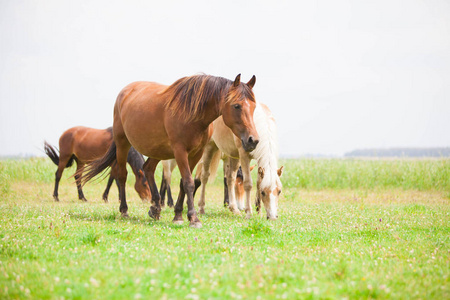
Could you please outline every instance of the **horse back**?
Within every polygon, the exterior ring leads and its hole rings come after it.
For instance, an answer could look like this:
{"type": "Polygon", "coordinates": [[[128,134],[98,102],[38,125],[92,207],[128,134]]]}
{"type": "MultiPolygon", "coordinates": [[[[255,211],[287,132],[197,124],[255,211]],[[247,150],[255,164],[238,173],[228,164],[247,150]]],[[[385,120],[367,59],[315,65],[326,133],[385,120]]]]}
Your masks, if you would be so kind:
{"type": "Polygon", "coordinates": [[[112,133],[111,128],[105,129],[96,129],[82,126],[78,126],[69,129],[63,133],[60,139],[60,150],[61,154],[67,152],[75,155],[80,163],[86,163],[99,158],[103,156],[107,151],[112,142],[112,133]]]}

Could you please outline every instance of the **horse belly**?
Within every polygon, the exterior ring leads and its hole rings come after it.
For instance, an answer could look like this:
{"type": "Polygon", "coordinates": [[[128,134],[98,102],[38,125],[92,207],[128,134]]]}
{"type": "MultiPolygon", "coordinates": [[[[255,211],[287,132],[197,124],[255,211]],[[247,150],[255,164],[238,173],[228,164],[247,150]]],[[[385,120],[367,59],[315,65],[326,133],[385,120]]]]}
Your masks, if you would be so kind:
{"type": "Polygon", "coordinates": [[[100,158],[106,153],[112,142],[112,137],[110,133],[104,130],[92,130],[85,132],[81,132],[77,137],[73,152],[78,159],[82,163],[87,163],[100,158]]]}
{"type": "Polygon", "coordinates": [[[155,143],[154,139],[149,139],[147,142],[138,140],[134,141],[130,139],[130,142],[137,151],[146,156],[149,157],[161,160],[173,159],[174,155],[169,143],[155,143]]]}

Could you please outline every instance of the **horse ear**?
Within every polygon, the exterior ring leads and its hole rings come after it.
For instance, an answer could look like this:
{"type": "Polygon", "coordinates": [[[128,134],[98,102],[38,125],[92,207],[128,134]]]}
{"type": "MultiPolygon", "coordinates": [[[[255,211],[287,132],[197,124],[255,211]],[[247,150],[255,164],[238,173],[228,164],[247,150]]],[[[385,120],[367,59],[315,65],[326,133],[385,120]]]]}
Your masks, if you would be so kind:
{"type": "Polygon", "coordinates": [[[233,85],[235,87],[239,86],[240,82],[240,80],[241,74],[238,74],[235,79],[233,85]]]}
{"type": "Polygon", "coordinates": [[[253,88],[255,84],[256,80],[256,76],[254,74],[253,76],[247,84],[247,86],[250,86],[248,87],[253,88]]]}
{"type": "Polygon", "coordinates": [[[260,175],[261,179],[264,177],[264,168],[260,167],[258,169],[258,174],[260,175]]]}
{"type": "Polygon", "coordinates": [[[279,177],[281,177],[283,172],[284,166],[281,166],[277,171],[279,177]]]}
{"type": "Polygon", "coordinates": [[[144,174],[142,170],[138,170],[140,171],[138,173],[142,176],[144,176],[144,174]]]}
{"type": "Polygon", "coordinates": [[[250,172],[254,169],[256,165],[252,165],[254,166],[250,166],[250,172]]]}

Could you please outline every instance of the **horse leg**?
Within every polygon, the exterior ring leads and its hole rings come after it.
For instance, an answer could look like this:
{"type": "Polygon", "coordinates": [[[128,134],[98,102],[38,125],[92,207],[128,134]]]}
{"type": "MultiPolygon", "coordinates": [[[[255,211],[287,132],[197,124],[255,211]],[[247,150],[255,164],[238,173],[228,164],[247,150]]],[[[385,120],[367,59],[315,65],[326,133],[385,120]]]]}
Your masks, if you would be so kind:
{"type": "Polygon", "coordinates": [[[260,188],[261,180],[260,175],[258,172],[257,186],[256,199],[255,203],[256,209],[257,214],[259,214],[261,206],[261,192],[260,188]]]}
{"type": "Polygon", "coordinates": [[[103,194],[103,196],[102,198],[106,204],[108,201],[108,197],[110,189],[114,180],[113,175],[112,177],[112,173],[111,173],[108,179],[107,185],[103,194]]]}
{"type": "Polygon", "coordinates": [[[226,177],[227,181],[229,200],[230,198],[229,209],[235,214],[240,214],[236,204],[235,189],[234,189],[236,178],[237,171],[239,166],[239,161],[240,160],[229,157],[227,166],[228,165],[226,177]]]}
{"type": "Polygon", "coordinates": [[[157,166],[160,160],[149,158],[148,158],[143,167],[151,192],[152,196],[152,204],[148,213],[150,217],[156,220],[160,220],[160,214],[161,210],[160,201],[161,197],[158,191],[154,176],[154,173],[157,166]]]}
{"type": "Polygon", "coordinates": [[[170,180],[167,186],[167,195],[168,199],[167,201],[167,205],[172,208],[174,205],[173,197],[171,191],[171,183],[170,185],[171,180],[170,180]]]}
{"type": "Polygon", "coordinates": [[[127,168],[126,168],[128,152],[131,146],[124,136],[122,139],[117,139],[116,146],[117,171],[117,178],[119,193],[119,197],[120,203],[119,210],[122,217],[128,217],[128,208],[126,200],[126,191],[125,191],[127,175],[127,168]]]}
{"type": "Polygon", "coordinates": [[[53,195],[54,200],[58,202],[59,200],[58,194],[59,184],[63,172],[65,168],[71,157],[71,155],[65,155],[62,153],[60,153],[59,163],[58,166],[57,170],[55,174],[55,183],[53,195]]]}
{"type": "Polygon", "coordinates": [[[249,156],[244,154],[245,153],[240,153],[241,169],[242,167],[243,176],[243,180],[245,195],[245,206],[246,216],[247,218],[251,218],[252,213],[252,209],[250,201],[252,186],[252,180],[250,170],[250,158],[249,156]]]}
{"type": "Polygon", "coordinates": [[[212,147],[209,143],[205,148],[204,153],[202,159],[202,167],[200,179],[201,181],[200,187],[201,185],[201,192],[200,199],[198,203],[199,209],[199,214],[205,214],[205,209],[204,211],[205,204],[206,186],[208,182],[210,174],[210,172],[211,162],[214,155],[218,150],[217,146],[212,147]]]}
{"type": "MultiPolygon", "coordinates": [[[[163,168],[163,170],[161,183],[160,190],[160,195],[161,207],[164,207],[165,205],[165,197],[167,189],[167,183],[165,179],[165,173],[163,168]]],[[[164,161],[163,164],[164,166],[164,161]]]]}
{"type": "Polygon", "coordinates": [[[176,204],[175,205],[174,210],[175,214],[174,218],[172,222],[177,225],[182,225],[183,223],[183,219],[182,214],[184,201],[185,193],[183,186],[183,181],[181,178],[180,183],[180,189],[176,204]]]}
{"type": "Polygon", "coordinates": [[[171,160],[170,162],[169,160],[169,173],[166,180],[167,184],[167,195],[168,201],[167,199],[167,204],[169,207],[173,207],[174,205],[174,203],[171,191],[171,181],[172,173],[177,164],[175,160],[171,160]]]}
{"type": "Polygon", "coordinates": [[[102,198],[106,204],[108,201],[108,196],[113,182],[115,181],[118,188],[117,175],[117,165],[114,163],[111,167],[110,174],[108,180],[107,185],[103,194],[102,198]]]}
{"type": "Polygon", "coordinates": [[[184,150],[179,150],[174,153],[180,171],[181,177],[180,193],[175,208],[175,216],[173,222],[178,223],[183,220],[181,214],[182,214],[184,198],[184,194],[187,194],[187,201],[188,209],[187,216],[190,223],[189,227],[197,228],[201,228],[202,224],[198,218],[195,210],[194,203],[193,194],[195,186],[191,171],[195,166],[200,159],[202,155],[202,151],[200,151],[193,156],[188,159],[188,153],[184,150]]]}
{"type": "Polygon", "coordinates": [[[224,175],[224,207],[228,207],[229,205],[229,200],[228,187],[227,180],[225,174],[224,175]]]}
{"type": "Polygon", "coordinates": [[[77,170],[74,177],[75,177],[77,187],[78,195],[79,200],[83,200],[81,201],[87,202],[87,200],[84,195],[82,189],[80,178],[82,174],[84,166],[84,163],[79,162],[77,158],[76,162],[77,166],[77,170]]]}
{"type": "Polygon", "coordinates": [[[65,167],[63,166],[61,166],[61,162],[55,174],[55,183],[53,195],[54,200],[58,202],[59,201],[58,192],[59,186],[59,182],[60,180],[65,167]]]}

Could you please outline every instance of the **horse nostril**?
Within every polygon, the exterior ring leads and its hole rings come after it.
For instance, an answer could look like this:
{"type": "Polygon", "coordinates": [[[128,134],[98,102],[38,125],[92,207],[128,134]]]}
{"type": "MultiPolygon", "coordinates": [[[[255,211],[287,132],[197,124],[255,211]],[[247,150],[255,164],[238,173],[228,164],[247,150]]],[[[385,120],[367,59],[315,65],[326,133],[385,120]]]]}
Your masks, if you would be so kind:
{"type": "Polygon", "coordinates": [[[250,144],[257,145],[259,141],[259,140],[253,138],[255,137],[251,136],[248,138],[248,143],[250,144]]]}

